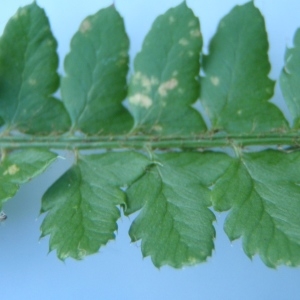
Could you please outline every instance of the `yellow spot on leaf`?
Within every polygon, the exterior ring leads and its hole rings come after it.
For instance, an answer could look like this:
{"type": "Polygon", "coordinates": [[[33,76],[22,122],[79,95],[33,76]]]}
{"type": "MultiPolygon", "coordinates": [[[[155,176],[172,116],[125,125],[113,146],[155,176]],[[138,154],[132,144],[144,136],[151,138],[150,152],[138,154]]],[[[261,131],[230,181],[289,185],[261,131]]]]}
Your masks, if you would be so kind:
{"type": "Polygon", "coordinates": [[[47,45],[49,46],[53,46],[54,42],[53,44],[53,40],[49,39],[47,41],[47,45]]]}
{"type": "Polygon", "coordinates": [[[25,16],[29,13],[28,12],[26,8],[21,8],[19,11],[19,15],[21,16],[25,16]]]}
{"type": "Polygon", "coordinates": [[[172,16],[170,16],[169,19],[169,23],[172,24],[175,22],[175,18],[172,16]]]}
{"type": "Polygon", "coordinates": [[[146,95],[139,93],[138,93],[134,95],[130,97],[129,96],[129,101],[131,104],[141,106],[145,108],[149,108],[152,104],[152,99],[146,95]]]}
{"type": "Polygon", "coordinates": [[[179,44],[183,46],[185,46],[189,44],[188,40],[184,38],[182,38],[179,40],[179,44]]]}
{"type": "Polygon", "coordinates": [[[287,63],[292,59],[293,55],[289,55],[286,59],[286,63],[287,63]]]}
{"type": "Polygon", "coordinates": [[[82,248],[78,247],[78,256],[81,258],[85,257],[87,254],[86,250],[84,249],[80,249],[82,248]]]}
{"type": "Polygon", "coordinates": [[[212,76],[210,79],[212,83],[214,86],[218,86],[220,83],[220,79],[217,77],[212,76]]]}
{"type": "Polygon", "coordinates": [[[194,27],[196,25],[196,21],[195,20],[191,20],[190,22],[189,20],[188,26],[190,27],[194,27]]]}
{"type": "Polygon", "coordinates": [[[168,92],[169,91],[174,89],[178,84],[178,80],[175,78],[173,78],[165,82],[160,85],[158,91],[161,96],[167,96],[168,92]]]}
{"type": "Polygon", "coordinates": [[[122,57],[126,58],[128,54],[127,55],[127,51],[123,51],[119,52],[119,55],[122,57]]]}
{"type": "Polygon", "coordinates": [[[189,257],[188,260],[189,264],[192,265],[196,264],[198,261],[197,259],[193,257],[189,257]]]}
{"type": "Polygon", "coordinates": [[[191,37],[200,37],[201,35],[201,31],[200,33],[199,29],[192,29],[190,32],[191,37]]]}
{"type": "Polygon", "coordinates": [[[16,164],[14,164],[10,166],[5,171],[3,174],[4,176],[7,175],[15,175],[20,170],[16,164]]]}
{"type": "Polygon", "coordinates": [[[195,53],[192,51],[188,51],[188,55],[191,57],[194,56],[195,53]]]}
{"type": "Polygon", "coordinates": [[[158,125],[154,125],[152,128],[152,130],[156,131],[157,132],[161,132],[163,128],[163,127],[157,124],[158,125]]]}
{"type": "Polygon", "coordinates": [[[286,67],[288,66],[286,66],[285,65],[284,70],[287,74],[291,74],[290,70],[286,67]]]}
{"type": "Polygon", "coordinates": [[[141,85],[143,87],[143,91],[146,93],[149,93],[151,90],[152,86],[157,85],[158,85],[159,82],[157,78],[153,77],[154,76],[150,77],[150,78],[145,75],[144,76],[141,72],[137,72],[134,76],[133,79],[133,83],[137,85],[141,85]]]}
{"type": "Polygon", "coordinates": [[[37,84],[37,80],[35,79],[30,78],[28,81],[29,85],[34,86],[37,84]]]}
{"type": "Polygon", "coordinates": [[[81,23],[80,28],[80,32],[84,33],[90,30],[92,26],[90,21],[89,20],[85,20],[81,23]]]}
{"type": "Polygon", "coordinates": [[[239,115],[243,114],[242,113],[242,110],[238,110],[237,113],[239,115]]]}

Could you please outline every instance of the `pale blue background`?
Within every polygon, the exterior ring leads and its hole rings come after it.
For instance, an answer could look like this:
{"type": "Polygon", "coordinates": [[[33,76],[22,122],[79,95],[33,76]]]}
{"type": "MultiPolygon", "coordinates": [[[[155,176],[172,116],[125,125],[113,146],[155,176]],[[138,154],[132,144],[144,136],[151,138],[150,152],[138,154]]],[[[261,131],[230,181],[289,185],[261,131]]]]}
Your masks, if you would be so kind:
{"type": "MultiPolygon", "coordinates": [[[[142,260],[139,245],[131,244],[127,233],[131,219],[124,217],[120,220],[117,240],[100,250],[100,254],[93,255],[80,262],[68,259],[64,264],[58,260],[53,252],[48,255],[48,237],[39,241],[39,227],[43,217],[38,217],[40,206],[40,198],[47,187],[71,164],[71,154],[63,153],[64,159],[60,159],[43,175],[22,187],[18,195],[5,205],[5,211],[10,218],[0,226],[0,299],[10,300],[28,299],[32,300],[39,299],[109,299],[159,299],[216,299],[231,300],[246,299],[295,300],[300,299],[300,270],[284,267],[274,270],[265,267],[257,256],[252,261],[244,255],[240,241],[230,243],[222,230],[224,215],[218,215],[216,249],[212,258],[206,263],[179,271],[167,267],[157,270],[148,258],[142,260]]],[[[292,44],[293,34],[300,25],[300,0],[261,0],[255,2],[264,14],[270,38],[270,57],[273,67],[270,75],[273,79],[277,78],[282,67],[285,47],[292,44]]],[[[54,33],[59,42],[59,53],[61,60],[60,72],[62,72],[62,59],[68,51],[70,40],[83,18],[112,3],[112,1],[78,0],[67,1],[39,0],[38,3],[45,8],[51,22],[54,33]]],[[[155,17],[181,2],[180,0],[157,1],[151,0],[116,0],[115,5],[125,19],[127,30],[131,38],[131,57],[140,49],[143,38],[150,27],[155,17]]],[[[247,1],[221,0],[196,0],[187,2],[200,18],[206,47],[220,19],[236,4],[241,4],[247,1]]],[[[19,6],[30,4],[25,0],[0,0],[0,32],[19,6]]],[[[282,107],[289,117],[280,92],[277,86],[274,101],[282,107]]]]}

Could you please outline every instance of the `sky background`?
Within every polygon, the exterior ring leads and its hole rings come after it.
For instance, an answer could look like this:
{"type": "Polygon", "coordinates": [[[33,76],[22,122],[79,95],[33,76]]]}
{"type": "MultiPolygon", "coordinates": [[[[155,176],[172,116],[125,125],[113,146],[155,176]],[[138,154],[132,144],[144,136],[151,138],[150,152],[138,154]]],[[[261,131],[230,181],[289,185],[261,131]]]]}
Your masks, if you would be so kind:
{"type": "MultiPolygon", "coordinates": [[[[142,259],[139,244],[131,244],[127,233],[134,216],[121,218],[116,241],[112,241],[97,254],[88,257],[80,262],[69,259],[63,263],[56,258],[55,251],[48,254],[48,237],[39,241],[40,232],[39,228],[43,218],[39,214],[41,197],[45,191],[71,164],[71,154],[62,152],[63,159],[59,159],[43,174],[22,187],[17,195],[5,205],[4,209],[8,216],[7,221],[0,225],[0,299],[11,300],[27,299],[31,300],[40,299],[47,300],[58,299],[131,299],[135,300],[185,299],[224,300],[247,299],[300,300],[300,269],[284,267],[280,267],[276,270],[267,268],[256,255],[252,261],[244,254],[240,241],[230,242],[223,231],[224,214],[217,214],[218,221],[216,225],[217,235],[213,256],[206,263],[180,270],[164,267],[159,270],[152,265],[150,258],[142,259]]],[[[300,0],[261,0],[255,2],[265,17],[270,43],[269,53],[272,66],[270,77],[277,80],[283,64],[285,48],[292,45],[293,36],[300,23],[299,15],[300,7],[300,0]]],[[[95,0],[73,1],[37,0],[38,4],[46,10],[55,36],[59,44],[60,67],[59,72],[63,73],[62,63],[64,56],[68,53],[70,40],[84,18],[109,5],[112,1],[95,0]]],[[[140,49],[143,39],[155,18],[182,1],[168,0],[161,1],[151,0],[116,0],[115,5],[125,20],[125,25],[131,41],[131,60],[140,49]]],[[[186,2],[200,19],[204,41],[204,52],[210,39],[214,33],[221,18],[232,9],[234,5],[246,3],[246,1],[220,0],[195,0],[186,2]]],[[[19,0],[0,0],[0,34],[2,34],[5,24],[20,6],[28,5],[31,1],[19,0]]],[[[273,101],[279,105],[290,118],[277,85],[273,101]]]]}

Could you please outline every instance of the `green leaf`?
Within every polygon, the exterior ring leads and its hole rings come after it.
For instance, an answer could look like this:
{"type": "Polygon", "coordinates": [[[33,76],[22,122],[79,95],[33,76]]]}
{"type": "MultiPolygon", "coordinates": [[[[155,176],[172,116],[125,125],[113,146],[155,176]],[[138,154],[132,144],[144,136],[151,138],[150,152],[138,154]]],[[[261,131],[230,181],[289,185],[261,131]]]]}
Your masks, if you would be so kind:
{"type": "Polygon", "coordinates": [[[267,101],[272,97],[274,90],[274,82],[268,78],[271,67],[268,58],[268,43],[264,20],[258,9],[254,7],[253,0],[245,5],[237,6],[226,16],[221,21],[217,31],[210,44],[208,56],[204,57],[203,64],[205,76],[201,81],[201,101],[205,108],[211,121],[213,129],[218,130],[222,130],[233,133],[243,133],[267,131],[283,128],[286,128],[287,124],[281,111],[274,105],[267,101]]]}
{"type": "Polygon", "coordinates": [[[93,134],[102,133],[106,134],[115,133],[124,133],[129,131],[133,124],[132,118],[128,112],[122,105],[122,101],[125,99],[127,92],[126,78],[128,70],[128,54],[129,42],[125,31],[123,19],[115,9],[113,5],[87,18],[81,23],[79,30],[72,39],[71,46],[71,51],[65,59],[65,70],[67,75],[62,81],[62,97],[71,117],[73,130],[80,130],[88,134],[93,134]]]}
{"type": "Polygon", "coordinates": [[[86,156],[80,156],[77,163],[69,170],[53,185],[49,189],[45,194],[42,200],[42,207],[41,212],[49,211],[41,226],[42,236],[50,234],[50,250],[56,249],[58,257],[63,260],[68,257],[72,257],[76,259],[81,259],[85,256],[97,252],[102,245],[115,238],[114,232],[118,229],[116,222],[120,216],[120,212],[116,205],[125,205],[125,194],[119,187],[125,187],[137,178],[143,173],[149,160],[143,155],[133,152],[123,152],[121,153],[114,153],[98,154],[86,156]]]}
{"type": "Polygon", "coordinates": [[[131,111],[134,117],[136,130],[142,131],[146,133],[166,135],[173,134],[183,134],[198,133],[204,131],[206,127],[199,113],[191,106],[197,99],[199,95],[199,84],[196,78],[199,74],[200,65],[199,60],[200,53],[202,46],[202,40],[200,29],[199,20],[187,6],[184,1],[182,4],[169,10],[163,15],[157,18],[144,41],[142,50],[136,57],[134,63],[134,74],[131,79],[129,89],[129,102],[131,111]]]}
{"type": "Polygon", "coordinates": [[[68,116],[62,103],[51,96],[58,88],[59,84],[59,78],[56,72],[58,64],[58,58],[56,52],[57,43],[52,35],[47,17],[42,9],[37,6],[34,1],[34,3],[19,9],[15,16],[11,18],[5,28],[3,35],[0,40],[0,115],[5,121],[8,130],[17,129],[23,132],[44,134],[51,132],[62,132],[67,130],[70,125],[68,116]]]}
{"type": "Polygon", "coordinates": [[[214,246],[213,241],[215,231],[212,224],[215,219],[214,214],[207,208],[211,205],[210,198],[210,188],[231,162],[231,158],[224,153],[172,153],[157,155],[151,167],[146,171],[145,175],[131,185],[127,191],[128,201],[126,214],[132,213],[138,209],[142,208],[141,212],[131,225],[130,234],[132,241],[142,240],[142,252],[144,256],[151,256],[154,265],[158,267],[166,264],[178,268],[187,265],[193,265],[206,260],[211,254],[214,246]]]}
{"type": "MultiPolygon", "coordinates": [[[[257,253],[270,268],[282,264],[300,266],[300,152],[287,153],[271,150],[254,153],[244,151],[241,146],[282,145],[290,146],[289,151],[300,148],[296,130],[290,130],[280,110],[269,101],[273,94],[274,83],[269,77],[268,44],[263,17],[252,1],[242,6],[237,6],[222,20],[210,46],[210,54],[203,57],[205,77],[199,80],[202,42],[199,21],[184,2],[156,19],[134,63],[134,73],[130,80],[128,102],[135,122],[123,105],[127,92],[128,52],[129,44],[122,19],[113,6],[104,9],[84,20],[71,42],[71,50],[65,61],[66,76],[62,80],[62,103],[51,96],[59,88],[57,46],[44,11],[35,3],[20,9],[8,23],[0,40],[0,146],[1,150],[0,173],[0,211],[4,202],[15,194],[19,186],[43,171],[57,156],[42,148],[74,149],[77,161],[43,196],[41,212],[48,212],[41,226],[41,236],[50,235],[50,250],[56,250],[60,259],[71,257],[78,259],[98,251],[101,246],[114,239],[121,205],[126,215],[140,211],[130,228],[131,241],[141,241],[142,255],[151,257],[155,266],[169,265],[177,268],[205,261],[212,254],[215,231],[213,225],[215,217],[209,207],[213,205],[216,211],[229,211],[225,224],[225,231],[231,240],[242,237],[245,253],[251,257],[257,253]],[[200,94],[200,82],[202,82],[201,100],[212,124],[212,131],[206,132],[207,128],[200,114],[193,106],[200,94]],[[199,151],[203,148],[233,147],[237,156],[233,158],[224,153],[199,151]],[[78,149],[110,149],[106,154],[82,155],[78,149]],[[148,152],[150,158],[131,149],[148,152]],[[55,134],[70,131],[60,137],[55,134]]],[[[287,50],[285,67],[281,75],[281,86],[294,120],[294,127],[299,128],[300,122],[299,88],[300,60],[299,52],[300,34],[300,29],[295,36],[295,48],[287,50]]]]}
{"type": "Polygon", "coordinates": [[[217,181],[212,194],[212,200],[216,210],[224,211],[231,208],[225,224],[225,231],[231,240],[243,237],[243,246],[246,254],[250,257],[258,253],[267,266],[274,267],[281,264],[296,266],[300,264],[300,170],[300,152],[286,154],[282,152],[270,150],[261,152],[244,154],[231,165],[217,181]]]}
{"type": "Polygon", "coordinates": [[[298,29],[295,35],[294,40],[294,48],[286,50],[285,59],[285,66],[282,71],[280,78],[280,84],[283,94],[288,106],[293,118],[295,128],[300,128],[300,29],[298,29]]]}
{"type": "Polygon", "coordinates": [[[56,159],[56,155],[52,152],[45,150],[33,149],[24,150],[16,151],[6,154],[2,159],[0,165],[0,209],[5,201],[14,196],[18,190],[20,185],[29,181],[33,178],[40,174],[56,159]]]}

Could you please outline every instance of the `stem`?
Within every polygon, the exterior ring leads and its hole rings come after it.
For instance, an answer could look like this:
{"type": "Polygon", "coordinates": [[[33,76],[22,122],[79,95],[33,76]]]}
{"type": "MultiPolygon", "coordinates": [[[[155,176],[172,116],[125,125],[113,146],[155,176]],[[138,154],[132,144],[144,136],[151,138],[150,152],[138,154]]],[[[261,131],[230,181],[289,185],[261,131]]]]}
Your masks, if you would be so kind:
{"type": "Polygon", "coordinates": [[[69,149],[141,149],[145,148],[156,149],[162,149],[187,148],[192,149],[222,147],[231,147],[234,145],[238,147],[251,146],[283,146],[300,147],[300,135],[296,132],[290,132],[286,133],[275,133],[239,135],[237,134],[207,134],[191,136],[164,136],[164,137],[144,135],[134,136],[128,136],[124,135],[118,136],[95,136],[85,137],[69,136],[65,135],[61,136],[0,136],[0,148],[15,149],[34,148],[69,149]]]}

